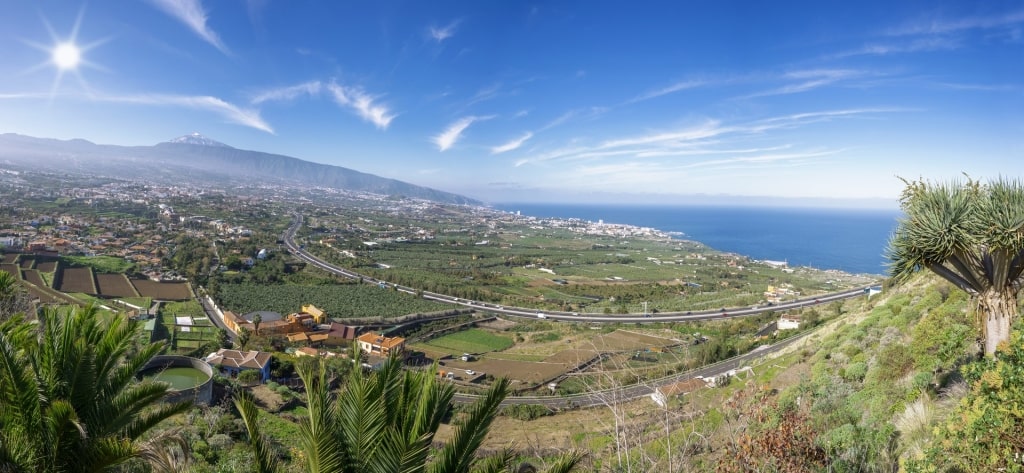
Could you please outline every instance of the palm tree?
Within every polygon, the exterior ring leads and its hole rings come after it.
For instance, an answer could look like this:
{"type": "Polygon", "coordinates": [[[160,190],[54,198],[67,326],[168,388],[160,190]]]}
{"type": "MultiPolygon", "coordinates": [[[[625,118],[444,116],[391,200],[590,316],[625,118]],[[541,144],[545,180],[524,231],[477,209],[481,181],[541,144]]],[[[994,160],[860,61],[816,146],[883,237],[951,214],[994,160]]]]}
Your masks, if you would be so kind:
{"type": "Polygon", "coordinates": [[[1024,187],[1019,180],[1000,179],[984,184],[968,178],[967,182],[935,183],[924,181],[907,181],[901,197],[901,206],[904,213],[890,242],[887,255],[891,262],[891,276],[900,282],[922,268],[929,269],[969,294],[974,301],[976,317],[983,332],[985,354],[993,355],[999,343],[1009,339],[1010,327],[1017,310],[1017,296],[1024,282],[1024,187]]]}
{"type": "Polygon", "coordinates": [[[0,320],[16,313],[24,311],[28,309],[27,298],[25,297],[24,290],[19,286],[15,277],[5,271],[0,271],[0,320]]]}
{"type": "Polygon", "coordinates": [[[139,438],[163,420],[187,409],[190,403],[165,404],[160,402],[169,389],[168,384],[149,381],[136,382],[136,373],[162,349],[162,344],[147,344],[136,353],[131,350],[139,326],[125,319],[101,317],[93,306],[83,308],[58,309],[48,308],[42,313],[38,324],[27,322],[23,315],[16,315],[0,325],[0,471],[49,472],[87,472],[109,471],[131,459],[144,457],[146,447],[139,438]]]}
{"type": "MultiPolygon", "coordinates": [[[[475,403],[467,409],[451,440],[439,450],[432,449],[434,436],[442,421],[450,412],[454,389],[451,384],[440,380],[434,371],[403,371],[399,360],[391,358],[377,371],[366,377],[360,370],[354,370],[344,390],[337,396],[329,389],[330,381],[322,362],[298,365],[297,369],[306,387],[309,416],[301,421],[299,445],[306,470],[311,473],[388,472],[454,473],[511,471],[515,457],[509,451],[477,462],[476,454],[508,392],[509,381],[503,379],[498,381],[475,403]]],[[[250,395],[238,395],[234,400],[247,426],[259,473],[275,472],[278,468],[270,445],[258,430],[257,411],[250,395]]],[[[571,472],[584,456],[578,452],[571,452],[558,459],[549,472],[571,472]]]]}
{"type": "Polygon", "coordinates": [[[253,318],[252,322],[254,326],[254,329],[256,336],[259,336],[259,327],[262,321],[262,317],[260,313],[256,313],[253,318]]]}

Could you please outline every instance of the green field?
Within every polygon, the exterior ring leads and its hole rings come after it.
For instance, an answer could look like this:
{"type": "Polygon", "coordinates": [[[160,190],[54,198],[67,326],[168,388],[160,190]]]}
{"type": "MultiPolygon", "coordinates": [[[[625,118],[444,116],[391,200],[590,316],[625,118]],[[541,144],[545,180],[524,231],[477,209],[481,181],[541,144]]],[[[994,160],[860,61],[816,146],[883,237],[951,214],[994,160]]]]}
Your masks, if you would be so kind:
{"type": "Polygon", "coordinates": [[[366,284],[310,285],[269,285],[225,284],[221,285],[217,295],[222,308],[243,314],[259,310],[267,310],[285,314],[297,311],[305,304],[312,304],[324,310],[331,318],[376,317],[395,317],[420,312],[432,312],[450,309],[451,305],[434,302],[403,293],[366,284]]]}
{"type": "Polygon", "coordinates": [[[71,264],[78,266],[90,266],[95,270],[102,273],[123,273],[132,268],[134,264],[127,261],[123,258],[107,256],[94,256],[90,257],[84,256],[66,256],[62,258],[71,264]]]}
{"type": "Polygon", "coordinates": [[[120,300],[126,303],[131,304],[135,306],[142,307],[143,312],[148,309],[152,306],[152,298],[144,297],[139,298],[121,298],[120,300]]]}
{"type": "Polygon", "coordinates": [[[424,345],[447,351],[454,355],[465,353],[480,353],[500,351],[511,347],[514,343],[511,338],[502,336],[480,329],[471,329],[458,332],[431,340],[424,345]]]}
{"type": "Polygon", "coordinates": [[[189,301],[185,302],[171,302],[165,303],[162,307],[162,315],[178,315],[182,316],[189,315],[200,317],[204,316],[204,310],[198,301],[189,301]]]}

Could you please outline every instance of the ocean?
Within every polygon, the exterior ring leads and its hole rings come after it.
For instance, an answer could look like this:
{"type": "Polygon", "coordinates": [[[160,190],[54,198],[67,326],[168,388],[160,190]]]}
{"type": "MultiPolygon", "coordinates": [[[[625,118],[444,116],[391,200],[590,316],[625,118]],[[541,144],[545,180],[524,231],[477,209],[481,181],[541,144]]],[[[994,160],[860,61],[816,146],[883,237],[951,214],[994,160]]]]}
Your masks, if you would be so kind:
{"type": "Polygon", "coordinates": [[[809,266],[821,269],[836,269],[852,273],[886,274],[887,270],[884,252],[900,214],[899,210],[748,207],[556,204],[528,204],[498,203],[494,208],[536,217],[574,218],[654,228],[666,232],[678,232],[684,235],[675,237],[698,241],[717,250],[736,253],[760,260],[787,261],[791,267],[809,266]]]}

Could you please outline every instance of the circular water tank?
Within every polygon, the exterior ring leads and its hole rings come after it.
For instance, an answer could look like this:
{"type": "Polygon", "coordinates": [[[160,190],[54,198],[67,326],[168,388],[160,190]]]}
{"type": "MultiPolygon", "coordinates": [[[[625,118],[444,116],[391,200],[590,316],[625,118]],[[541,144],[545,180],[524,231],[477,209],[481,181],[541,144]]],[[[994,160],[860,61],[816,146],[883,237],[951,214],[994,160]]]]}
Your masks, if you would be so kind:
{"type": "Polygon", "coordinates": [[[148,378],[168,383],[172,386],[165,399],[169,402],[174,402],[190,400],[199,405],[209,405],[212,400],[213,378],[213,371],[209,364],[199,359],[177,355],[158,355],[149,361],[138,373],[139,379],[148,378]]]}

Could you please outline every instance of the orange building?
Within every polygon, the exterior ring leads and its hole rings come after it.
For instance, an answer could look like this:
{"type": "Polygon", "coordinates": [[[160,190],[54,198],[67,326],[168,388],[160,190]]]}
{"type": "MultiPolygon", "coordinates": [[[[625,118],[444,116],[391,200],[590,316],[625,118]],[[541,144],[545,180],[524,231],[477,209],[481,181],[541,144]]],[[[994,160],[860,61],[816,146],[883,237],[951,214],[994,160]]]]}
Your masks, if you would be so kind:
{"type": "Polygon", "coordinates": [[[361,350],[369,355],[384,356],[388,356],[393,353],[401,353],[405,348],[405,339],[401,337],[386,337],[372,332],[368,332],[356,338],[361,350]]]}

